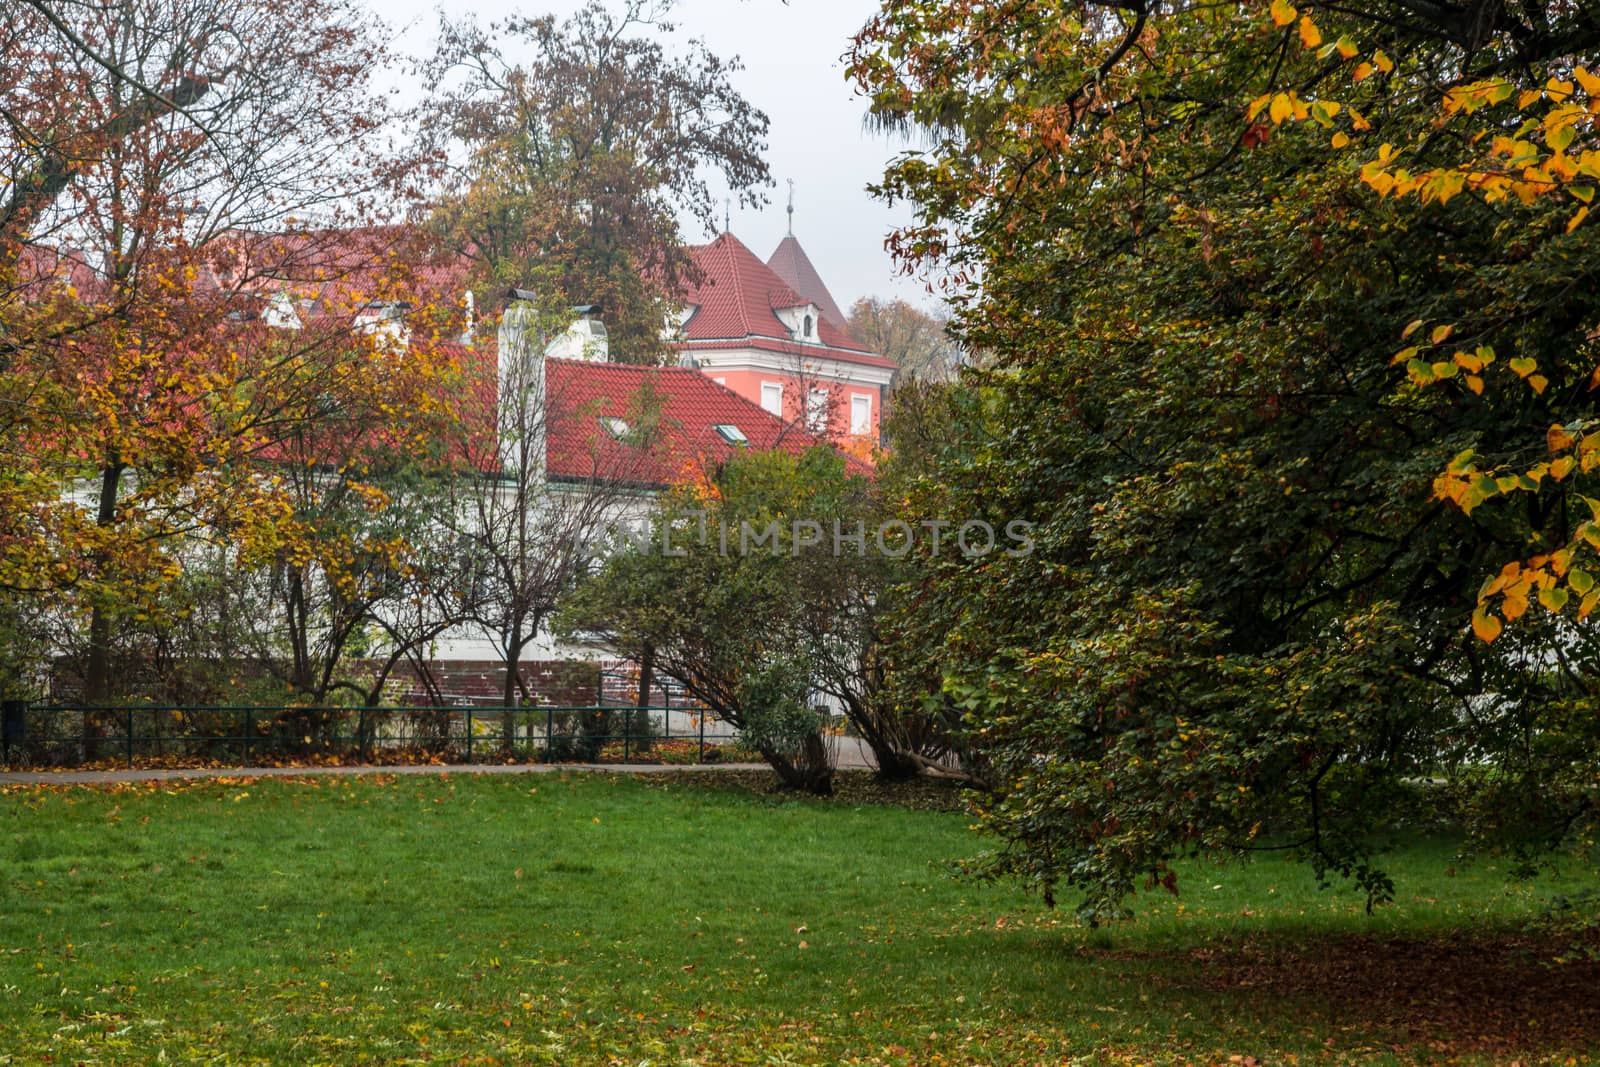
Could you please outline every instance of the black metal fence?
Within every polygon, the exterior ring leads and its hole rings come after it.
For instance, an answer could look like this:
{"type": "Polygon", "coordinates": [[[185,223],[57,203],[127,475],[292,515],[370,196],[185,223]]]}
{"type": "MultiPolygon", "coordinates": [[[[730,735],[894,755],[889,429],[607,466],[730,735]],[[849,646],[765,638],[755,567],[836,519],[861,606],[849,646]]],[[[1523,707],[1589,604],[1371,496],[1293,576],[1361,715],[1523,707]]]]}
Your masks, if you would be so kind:
{"type": "Polygon", "coordinates": [[[247,765],[308,759],[346,760],[380,764],[424,759],[450,763],[489,761],[548,762],[722,762],[738,734],[702,711],[677,707],[431,707],[173,706],[152,704],[118,707],[67,705],[31,706],[6,701],[0,732],[0,763],[9,768],[78,766],[111,762],[165,764],[192,762],[247,765]]]}

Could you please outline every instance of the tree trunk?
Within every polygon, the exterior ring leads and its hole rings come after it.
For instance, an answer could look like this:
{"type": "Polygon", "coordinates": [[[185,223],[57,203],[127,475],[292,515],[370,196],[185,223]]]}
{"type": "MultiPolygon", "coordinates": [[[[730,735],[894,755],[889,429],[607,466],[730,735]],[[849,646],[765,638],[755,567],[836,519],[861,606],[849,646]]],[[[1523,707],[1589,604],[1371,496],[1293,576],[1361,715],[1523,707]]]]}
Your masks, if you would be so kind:
{"type": "Polygon", "coordinates": [[[897,782],[909,780],[918,776],[922,766],[875,732],[863,737],[872,751],[877,767],[877,776],[884,781],[897,782]]]}
{"type": "MultiPolygon", "coordinates": [[[[636,750],[642,753],[650,751],[651,745],[651,727],[648,709],[654,681],[654,647],[646,643],[640,656],[639,685],[634,716],[631,732],[637,736],[636,750]]],[[[668,737],[670,735],[670,717],[666,724],[668,737]]]]}
{"type": "Polygon", "coordinates": [[[527,640],[524,636],[522,619],[513,619],[504,635],[503,649],[505,656],[505,672],[503,677],[502,706],[507,708],[518,707],[520,688],[519,661],[527,640]]]}
{"type": "MultiPolygon", "coordinates": [[[[111,621],[103,603],[98,599],[91,611],[88,652],[84,677],[84,701],[89,704],[106,703],[111,697],[110,645],[111,637],[111,621]]],[[[115,522],[121,475],[124,469],[119,461],[112,459],[103,470],[97,505],[96,525],[103,528],[111,526],[115,522]]],[[[103,568],[109,568],[110,562],[103,558],[99,561],[103,568]]]]}
{"type": "Polygon", "coordinates": [[[501,748],[507,756],[514,751],[516,718],[512,710],[520,705],[521,683],[519,668],[520,658],[527,641],[521,619],[515,619],[508,630],[505,643],[506,665],[503,682],[502,705],[501,748]]]}
{"type": "Polygon", "coordinates": [[[805,741],[805,758],[799,761],[791,760],[788,756],[766,746],[759,749],[761,755],[777,774],[785,787],[821,796],[832,795],[833,768],[829,765],[820,735],[813,734],[805,741]]]}

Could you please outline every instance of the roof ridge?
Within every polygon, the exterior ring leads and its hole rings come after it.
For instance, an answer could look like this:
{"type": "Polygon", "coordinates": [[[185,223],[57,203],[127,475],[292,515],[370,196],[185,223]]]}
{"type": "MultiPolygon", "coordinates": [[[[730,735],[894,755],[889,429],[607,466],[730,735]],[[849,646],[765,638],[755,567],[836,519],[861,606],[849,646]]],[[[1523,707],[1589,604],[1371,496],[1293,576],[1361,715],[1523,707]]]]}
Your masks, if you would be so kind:
{"type": "MultiPolygon", "coordinates": [[[[733,278],[733,287],[734,305],[738,310],[739,316],[745,328],[747,333],[751,332],[751,324],[745,314],[744,299],[740,276],[741,272],[737,269],[736,254],[731,243],[727,247],[730,271],[733,278]]],[[[722,237],[728,242],[736,242],[737,238],[732,235],[731,231],[726,231],[722,237]]],[[[717,283],[713,279],[713,286],[717,283]]]]}

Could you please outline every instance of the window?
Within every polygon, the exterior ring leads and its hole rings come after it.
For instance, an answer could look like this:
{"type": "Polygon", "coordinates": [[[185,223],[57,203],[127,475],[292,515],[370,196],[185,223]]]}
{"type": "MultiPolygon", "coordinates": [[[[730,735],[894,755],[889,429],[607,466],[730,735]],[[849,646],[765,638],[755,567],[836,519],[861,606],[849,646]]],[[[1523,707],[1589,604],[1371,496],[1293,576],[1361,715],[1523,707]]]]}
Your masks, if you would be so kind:
{"type": "Polygon", "coordinates": [[[748,445],[748,437],[734,424],[714,424],[713,429],[725,442],[735,445],[748,445]]]}
{"type": "Polygon", "coordinates": [[[760,392],[761,398],[760,404],[762,408],[772,414],[782,417],[783,411],[783,387],[781,383],[762,383],[760,392]]]}
{"type": "Polygon", "coordinates": [[[809,431],[815,434],[825,433],[828,427],[829,417],[829,394],[826,388],[813,388],[808,393],[806,409],[806,424],[809,431]]]}
{"type": "Polygon", "coordinates": [[[803,324],[803,337],[809,340],[812,336],[813,328],[813,317],[809,314],[804,317],[803,324]]]}
{"type": "Polygon", "coordinates": [[[852,395],[851,403],[850,434],[859,436],[871,434],[871,397],[867,395],[852,395]]]}

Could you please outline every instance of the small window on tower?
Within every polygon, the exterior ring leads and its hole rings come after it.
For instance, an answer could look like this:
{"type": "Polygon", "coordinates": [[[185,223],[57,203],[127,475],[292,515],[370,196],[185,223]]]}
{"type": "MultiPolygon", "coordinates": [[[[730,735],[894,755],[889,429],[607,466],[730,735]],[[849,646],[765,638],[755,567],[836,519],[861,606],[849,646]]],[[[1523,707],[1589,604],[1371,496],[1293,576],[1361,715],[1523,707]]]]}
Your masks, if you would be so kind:
{"type": "Polygon", "coordinates": [[[803,336],[808,339],[812,337],[813,329],[813,319],[811,315],[806,315],[803,322],[804,328],[803,336]]]}

